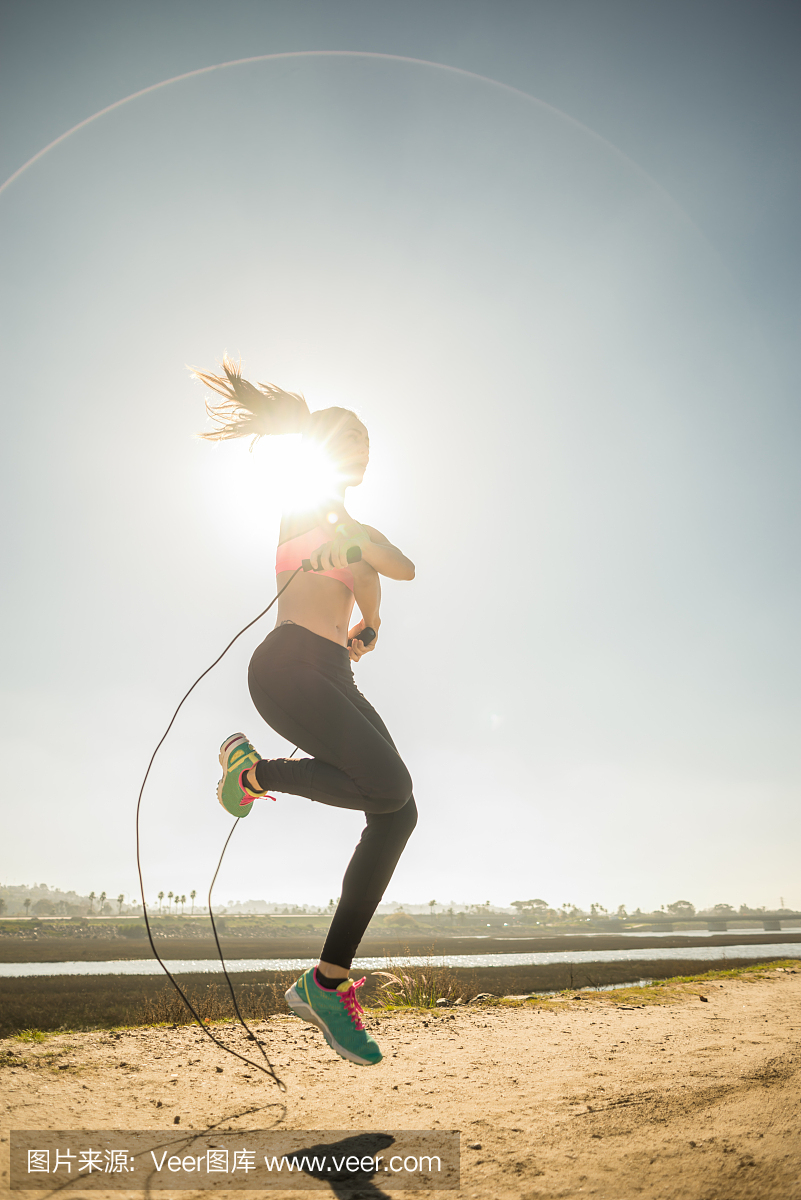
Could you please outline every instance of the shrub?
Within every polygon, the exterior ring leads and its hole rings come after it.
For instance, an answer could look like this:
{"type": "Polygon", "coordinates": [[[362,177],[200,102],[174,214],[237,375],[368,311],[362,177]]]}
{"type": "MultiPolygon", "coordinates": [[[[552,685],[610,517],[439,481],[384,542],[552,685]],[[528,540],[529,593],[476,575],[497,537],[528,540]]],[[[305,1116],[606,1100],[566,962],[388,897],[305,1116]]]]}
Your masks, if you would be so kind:
{"type": "Polygon", "coordinates": [[[422,968],[401,965],[391,970],[373,971],[371,975],[387,979],[380,985],[376,1002],[379,1007],[398,1007],[435,1008],[439,999],[455,1000],[459,993],[458,978],[450,968],[428,965],[422,968]]]}
{"type": "Polygon", "coordinates": [[[404,912],[398,912],[389,915],[384,920],[385,925],[402,928],[407,927],[417,928],[417,923],[414,918],[404,912]]]}

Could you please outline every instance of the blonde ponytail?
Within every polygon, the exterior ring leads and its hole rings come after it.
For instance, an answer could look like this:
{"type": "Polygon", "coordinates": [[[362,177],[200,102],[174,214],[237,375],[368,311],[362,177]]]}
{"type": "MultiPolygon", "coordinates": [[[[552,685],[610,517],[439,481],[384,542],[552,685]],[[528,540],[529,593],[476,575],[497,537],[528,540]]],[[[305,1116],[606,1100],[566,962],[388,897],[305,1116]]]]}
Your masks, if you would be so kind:
{"type": "Polygon", "coordinates": [[[193,369],[193,375],[223,399],[219,401],[206,401],[206,413],[218,428],[198,434],[202,439],[218,441],[252,435],[252,446],[258,438],[265,435],[303,432],[309,420],[309,410],[305,399],[301,394],[286,392],[272,383],[260,383],[255,386],[241,376],[241,362],[236,363],[225,355],[222,362],[224,377],[193,369]]]}

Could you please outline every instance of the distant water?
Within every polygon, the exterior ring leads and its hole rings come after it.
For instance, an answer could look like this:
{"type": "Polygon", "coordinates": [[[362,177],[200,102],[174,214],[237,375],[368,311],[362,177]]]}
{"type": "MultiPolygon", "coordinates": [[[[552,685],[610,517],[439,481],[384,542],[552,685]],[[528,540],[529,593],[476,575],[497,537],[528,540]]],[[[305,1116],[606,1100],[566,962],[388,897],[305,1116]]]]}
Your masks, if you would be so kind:
{"type": "MultiPolygon", "coordinates": [[[[747,928],[734,928],[730,926],[728,930],[711,931],[705,928],[666,930],[636,930],[626,929],[621,931],[596,929],[578,933],[573,929],[569,936],[580,937],[595,937],[624,936],[628,938],[679,937],[689,937],[708,938],[722,934],[738,935],[744,937],[761,934],[765,932],[801,932],[801,925],[787,923],[783,923],[780,930],[767,931],[753,925],[747,928]]],[[[514,937],[508,940],[517,940],[514,937]]],[[[530,934],[526,937],[536,936],[530,934]]]]}
{"type": "MultiPolygon", "coordinates": [[[[728,959],[770,960],[785,958],[801,958],[801,942],[784,943],[657,948],[633,947],[629,949],[524,953],[427,956],[401,956],[398,961],[412,966],[483,967],[513,967],[535,965],[655,961],[677,959],[704,961],[722,961],[728,959]]],[[[0,978],[11,978],[41,976],[156,975],[162,971],[155,959],[129,961],[34,963],[0,963],[0,978]]],[[[285,959],[226,959],[228,972],[300,972],[310,966],[311,958],[289,958],[285,959]]],[[[176,975],[221,973],[220,963],[217,959],[165,960],[168,969],[176,975]]],[[[353,964],[353,971],[381,970],[393,965],[387,957],[357,958],[353,964]]]]}

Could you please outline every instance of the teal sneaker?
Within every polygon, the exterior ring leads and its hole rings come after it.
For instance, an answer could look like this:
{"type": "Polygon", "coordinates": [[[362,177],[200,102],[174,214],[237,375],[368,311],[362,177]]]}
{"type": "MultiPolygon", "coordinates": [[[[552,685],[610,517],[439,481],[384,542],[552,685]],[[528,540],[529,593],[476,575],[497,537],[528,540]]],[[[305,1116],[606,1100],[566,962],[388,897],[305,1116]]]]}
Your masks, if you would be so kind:
{"type": "Polygon", "coordinates": [[[262,759],[243,734],[237,733],[229,737],[221,746],[219,760],[223,770],[223,775],[218,785],[217,793],[220,804],[234,817],[244,817],[251,813],[254,795],[245,789],[241,781],[241,774],[262,759]]]}
{"type": "Polygon", "coordinates": [[[356,997],[356,990],[366,982],[364,978],[356,982],[346,978],[335,990],[322,989],[315,980],[315,968],[309,968],[285,994],[286,1001],[296,1015],[320,1028],[328,1044],[343,1058],[361,1065],[375,1065],[383,1058],[375,1039],[363,1028],[363,1011],[356,997]]]}

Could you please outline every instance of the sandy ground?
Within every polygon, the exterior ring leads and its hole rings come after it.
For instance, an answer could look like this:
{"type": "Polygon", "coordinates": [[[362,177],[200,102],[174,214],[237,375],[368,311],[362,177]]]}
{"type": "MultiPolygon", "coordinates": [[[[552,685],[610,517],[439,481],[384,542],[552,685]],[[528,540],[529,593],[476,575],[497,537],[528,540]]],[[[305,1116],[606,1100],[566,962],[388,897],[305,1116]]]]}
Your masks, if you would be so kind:
{"type": "MultiPolygon", "coordinates": [[[[407,1011],[371,1017],[370,1023],[386,1055],[376,1068],[361,1068],[336,1058],[315,1030],[287,1015],[259,1024],[289,1090],[283,1096],[266,1079],[211,1045],[195,1027],[54,1036],[41,1043],[2,1042],[2,1196],[8,1191],[8,1129],[164,1128],[177,1137],[188,1129],[460,1129],[463,1197],[534,1200],[562,1197],[667,1197],[679,1200],[793,1200],[801,1195],[801,972],[781,972],[673,987],[656,1003],[642,1003],[646,992],[612,1000],[609,994],[537,1005],[485,1005],[426,1013],[407,1011]]],[[[372,1185],[337,1195],[386,1195],[372,1185]]],[[[232,1043],[245,1050],[245,1036],[229,1031],[232,1043]]]]}

